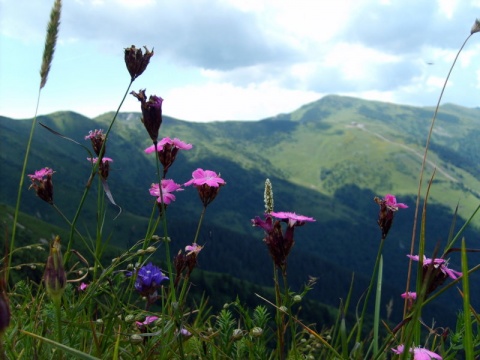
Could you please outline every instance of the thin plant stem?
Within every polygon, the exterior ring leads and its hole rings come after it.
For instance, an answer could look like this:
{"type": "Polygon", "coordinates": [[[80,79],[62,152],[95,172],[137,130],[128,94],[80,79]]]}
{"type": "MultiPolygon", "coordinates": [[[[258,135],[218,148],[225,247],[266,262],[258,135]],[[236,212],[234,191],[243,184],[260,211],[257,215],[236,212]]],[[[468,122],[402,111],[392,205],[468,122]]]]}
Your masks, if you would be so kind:
{"type": "MultiPolygon", "coordinates": [[[[69,242],[68,242],[64,264],[67,264],[70,256],[70,250],[73,242],[73,238],[75,230],[76,222],[77,222],[89,191],[91,186],[91,183],[99,167],[100,161],[98,161],[93,168],[89,180],[88,180],[78,207],[73,219],[71,223],[72,223],[70,230],[69,242]]],[[[108,136],[116,120],[122,106],[128,94],[134,79],[131,79],[123,97],[117,109],[106,133],[105,134],[105,140],[99,153],[103,155],[106,144],[108,140],[108,136]]]]}
{"type": "MultiPolygon", "coordinates": [[[[18,188],[16,204],[14,215],[10,245],[9,249],[13,250],[14,248],[17,227],[18,217],[20,209],[21,199],[23,187],[29,155],[35,129],[37,121],[37,117],[40,101],[41,93],[41,89],[40,87],[38,94],[36,107],[35,114],[33,119],[25,154],[18,188]]],[[[10,251],[6,268],[6,279],[8,279],[9,274],[9,270],[11,266],[12,258],[12,251],[10,251]]]]}
{"type": "Polygon", "coordinates": [[[206,206],[204,206],[201,213],[200,218],[198,223],[196,232],[193,243],[197,243],[198,238],[200,231],[201,226],[203,222],[204,217],[206,210],[206,206]]]}
{"type": "Polygon", "coordinates": [[[277,359],[284,360],[284,339],[283,320],[284,316],[282,311],[280,309],[283,305],[280,289],[278,278],[278,272],[275,263],[273,263],[274,283],[276,302],[276,313],[275,318],[277,329],[277,359]]]}
{"type": "Polygon", "coordinates": [[[357,332],[356,341],[358,344],[360,341],[363,325],[363,323],[370,294],[372,290],[376,275],[379,265],[385,240],[386,239],[382,239],[380,243],[373,271],[370,279],[370,283],[365,297],[362,311],[359,320],[359,321],[357,332]]]}
{"type": "MultiPolygon", "coordinates": [[[[473,34],[472,32],[465,40],[457,53],[455,58],[450,68],[446,78],[439,96],[431,122],[429,131],[426,142],[421,168],[418,188],[417,191],[417,195],[412,233],[410,252],[412,255],[415,247],[416,230],[418,219],[419,206],[424,174],[425,170],[430,141],[440,105],[444,93],[449,79],[454,67],[461,52],[470,38],[473,34]]],[[[405,294],[409,292],[412,270],[412,259],[410,259],[408,269],[405,294]]],[[[403,317],[405,318],[407,312],[408,302],[406,298],[404,302],[404,306],[403,317]]]]}

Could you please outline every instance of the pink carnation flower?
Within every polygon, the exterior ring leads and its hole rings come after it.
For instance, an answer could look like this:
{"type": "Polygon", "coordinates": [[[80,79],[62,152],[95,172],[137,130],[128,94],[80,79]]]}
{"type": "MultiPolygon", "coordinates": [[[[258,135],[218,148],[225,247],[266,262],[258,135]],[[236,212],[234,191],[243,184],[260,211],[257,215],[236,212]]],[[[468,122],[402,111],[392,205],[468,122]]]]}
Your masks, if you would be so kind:
{"type": "Polygon", "coordinates": [[[193,243],[192,245],[187,245],[185,248],[186,253],[187,251],[187,255],[189,255],[193,253],[196,255],[203,249],[203,246],[198,245],[197,243],[193,243]]]}
{"type": "Polygon", "coordinates": [[[409,293],[405,293],[401,294],[401,296],[402,298],[407,299],[416,300],[417,296],[416,292],[407,292],[409,293]]]}
{"type": "Polygon", "coordinates": [[[284,220],[288,222],[289,227],[299,226],[303,225],[307,222],[313,222],[316,220],[311,217],[309,217],[301,215],[297,215],[296,213],[292,212],[271,212],[270,215],[277,218],[284,220]]]}
{"type": "Polygon", "coordinates": [[[211,187],[218,187],[225,184],[225,181],[221,178],[215,172],[208,170],[204,170],[199,168],[192,173],[192,179],[184,184],[186,186],[194,185],[195,186],[201,186],[205,184],[211,187]]]}
{"type": "MultiPolygon", "coordinates": [[[[442,360],[442,357],[436,353],[420,347],[413,347],[415,348],[410,348],[409,352],[414,354],[413,355],[413,360],[432,360],[430,359],[442,360]]],[[[396,348],[392,348],[392,351],[396,354],[401,354],[405,351],[405,347],[402,343],[402,345],[400,345],[396,348]]]]}
{"type": "MultiPolygon", "coordinates": [[[[162,185],[162,191],[163,201],[167,205],[176,199],[175,195],[172,194],[172,192],[177,191],[183,191],[180,184],[176,184],[172,179],[165,179],[161,181],[162,185]]],[[[160,193],[159,184],[152,184],[149,191],[152,196],[157,196],[157,203],[162,203],[162,200],[160,198],[160,193]]]]}
{"type": "Polygon", "coordinates": [[[397,203],[396,197],[394,195],[390,194],[386,194],[384,200],[387,207],[394,211],[398,210],[400,208],[408,208],[408,206],[406,204],[402,203],[397,203]]]}
{"type": "Polygon", "coordinates": [[[33,181],[34,180],[42,181],[45,176],[49,175],[53,175],[54,171],[50,168],[46,167],[39,170],[36,170],[34,174],[31,174],[27,176],[33,181]]]}
{"type": "MultiPolygon", "coordinates": [[[[462,276],[462,273],[449,268],[447,267],[448,263],[445,259],[437,258],[433,259],[427,258],[424,254],[423,261],[423,267],[427,267],[431,264],[433,263],[434,268],[439,268],[443,274],[444,274],[455,280],[456,279],[461,276],[462,276]]],[[[406,256],[415,261],[419,261],[419,256],[417,255],[408,255],[406,256]]]]}
{"type": "MultiPolygon", "coordinates": [[[[164,147],[168,144],[173,147],[175,147],[178,149],[186,150],[190,150],[193,146],[184,142],[177,138],[172,139],[168,137],[166,137],[157,143],[157,151],[159,152],[163,151],[164,147]]],[[[150,153],[154,153],[155,151],[155,145],[151,145],[143,151],[148,154],[150,153]]]]}

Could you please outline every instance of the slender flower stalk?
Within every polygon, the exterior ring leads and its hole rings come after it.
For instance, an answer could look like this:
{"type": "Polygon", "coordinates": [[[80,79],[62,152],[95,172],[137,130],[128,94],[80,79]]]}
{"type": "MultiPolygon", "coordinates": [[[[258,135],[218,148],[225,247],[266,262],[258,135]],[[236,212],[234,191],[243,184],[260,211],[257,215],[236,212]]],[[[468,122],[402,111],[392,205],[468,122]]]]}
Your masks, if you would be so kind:
{"type": "MultiPolygon", "coordinates": [[[[40,85],[37,100],[36,108],[27,144],[18,188],[16,204],[14,215],[10,245],[9,249],[14,249],[19,211],[26,170],[27,168],[31,145],[37,121],[37,116],[40,102],[41,90],[46,84],[48,75],[50,70],[56,44],[60,22],[61,8],[62,3],[61,0],[55,0],[50,16],[49,22],[47,26],[47,31],[40,74],[40,85]]],[[[9,270],[12,260],[12,252],[10,252],[6,269],[6,277],[8,280],[9,270]]]]}

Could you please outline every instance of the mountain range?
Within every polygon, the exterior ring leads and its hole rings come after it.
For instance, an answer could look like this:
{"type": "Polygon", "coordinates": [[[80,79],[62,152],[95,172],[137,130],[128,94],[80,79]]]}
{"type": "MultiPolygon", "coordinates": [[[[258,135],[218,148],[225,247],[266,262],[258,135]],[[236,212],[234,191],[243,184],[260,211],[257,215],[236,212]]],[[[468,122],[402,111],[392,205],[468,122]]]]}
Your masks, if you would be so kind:
{"type": "MultiPolygon", "coordinates": [[[[399,315],[403,305],[398,293],[404,292],[420,167],[434,109],[430,107],[415,107],[330,95],[290,113],[256,121],[236,121],[197,123],[165,117],[159,135],[175,137],[193,145],[193,150],[181,152],[166,176],[181,184],[189,180],[194,169],[201,168],[217,171],[227,183],[207,210],[198,242],[205,245],[200,258],[200,268],[227,274],[262,285],[271,285],[272,265],[260,229],[252,228],[250,220],[264,212],[263,196],[265,179],[269,178],[273,184],[275,211],[290,211],[313,217],[317,220],[295,230],[296,242],[289,259],[288,272],[292,287],[298,290],[311,276],[317,278],[317,285],[311,295],[313,299],[335,306],[347,294],[352,274],[355,273],[354,294],[358,300],[367,286],[381,237],[377,222],[378,206],[372,198],[391,193],[410,208],[398,211],[384,247],[385,304],[392,298],[399,315]]],[[[480,170],[480,110],[446,104],[441,106],[434,128],[422,191],[424,196],[430,178],[432,182],[428,201],[426,226],[427,250],[430,256],[437,245],[445,246],[453,220],[457,231],[475,210],[480,200],[479,180],[480,170]],[[458,203],[458,215],[453,216],[458,203]]],[[[111,206],[107,209],[106,236],[112,245],[123,249],[144,237],[148,220],[154,206],[148,188],[156,179],[154,156],[143,152],[151,143],[137,113],[120,113],[108,141],[106,156],[113,158],[108,183],[113,196],[123,211],[117,219],[118,208],[111,206]]],[[[68,219],[72,219],[90,172],[87,150],[37,126],[34,136],[27,174],[46,166],[54,169],[54,201],[68,219]]],[[[1,151],[0,202],[11,207],[15,204],[23,157],[32,120],[0,117],[1,151]]],[[[169,233],[174,253],[193,240],[202,206],[194,189],[186,188],[168,208],[169,233]]],[[[115,113],[109,113],[90,119],[76,113],[65,111],[38,117],[39,122],[89,148],[91,144],[83,139],[90,130],[108,127],[115,113]]],[[[36,197],[26,181],[21,206],[23,212],[51,224],[66,227],[60,217],[50,206],[36,197]]],[[[94,235],[93,221],[95,217],[97,185],[86,205],[78,224],[80,231],[94,235]]],[[[480,221],[475,218],[464,234],[469,248],[478,247],[480,221]]],[[[432,307],[432,316],[438,316],[439,308],[459,299],[457,292],[453,291],[432,307]]],[[[450,253],[450,266],[459,269],[460,253],[450,253]]],[[[480,258],[472,253],[469,264],[477,264],[480,258]]],[[[455,314],[456,309],[449,306],[443,313],[455,314]]],[[[480,291],[477,276],[471,288],[480,291]]],[[[48,238],[51,234],[37,234],[37,238],[48,238]]]]}

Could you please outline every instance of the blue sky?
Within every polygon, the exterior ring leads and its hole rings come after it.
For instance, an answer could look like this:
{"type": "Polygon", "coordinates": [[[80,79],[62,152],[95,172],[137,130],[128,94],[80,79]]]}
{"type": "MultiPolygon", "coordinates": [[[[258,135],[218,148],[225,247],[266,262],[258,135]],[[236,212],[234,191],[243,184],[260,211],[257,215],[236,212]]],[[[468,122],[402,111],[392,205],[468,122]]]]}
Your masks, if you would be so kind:
{"type": "MultiPolygon", "coordinates": [[[[428,106],[435,104],[455,54],[469,33],[475,19],[480,16],[480,0],[443,0],[439,1],[397,0],[339,0],[335,1],[267,0],[64,0],[59,39],[48,82],[42,92],[39,113],[44,114],[62,110],[72,110],[91,117],[116,109],[130,79],[123,60],[123,49],[131,45],[155,47],[155,54],[147,71],[134,82],[132,90],[146,89],[147,94],[155,94],[164,98],[164,114],[190,121],[235,120],[256,120],[294,110],[327,94],[338,94],[411,105],[428,106]]],[[[40,79],[39,73],[46,26],[53,0],[0,0],[0,115],[16,118],[30,118],[34,114],[40,79]]],[[[480,107],[480,34],[476,34],[469,41],[452,76],[443,101],[470,107],[480,107]]],[[[139,111],[138,101],[129,95],[121,111],[139,111]]]]}

